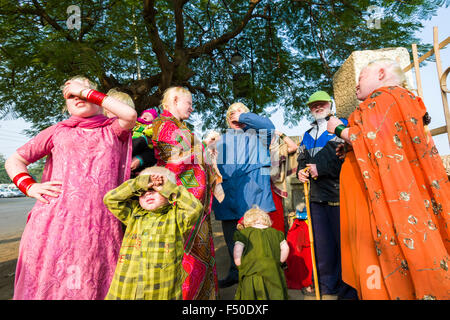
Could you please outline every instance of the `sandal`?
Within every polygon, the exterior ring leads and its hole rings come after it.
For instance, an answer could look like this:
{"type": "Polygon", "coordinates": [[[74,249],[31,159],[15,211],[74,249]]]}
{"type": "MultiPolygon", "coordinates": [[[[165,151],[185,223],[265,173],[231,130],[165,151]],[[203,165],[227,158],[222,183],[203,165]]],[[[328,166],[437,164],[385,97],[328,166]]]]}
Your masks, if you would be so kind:
{"type": "Polygon", "coordinates": [[[315,291],[313,287],[311,286],[307,286],[309,287],[305,287],[301,289],[302,294],[306,296],[315,296],[315,291]]]}

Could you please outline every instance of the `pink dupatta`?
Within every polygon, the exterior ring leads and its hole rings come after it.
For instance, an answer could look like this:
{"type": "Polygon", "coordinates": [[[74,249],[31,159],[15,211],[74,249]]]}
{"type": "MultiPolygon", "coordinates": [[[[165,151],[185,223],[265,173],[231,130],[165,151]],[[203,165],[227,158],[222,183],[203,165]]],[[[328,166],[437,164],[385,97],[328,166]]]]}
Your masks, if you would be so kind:
{"type": "MultiPolygon", "coordinates": [[[[63,126],[72,128],[79,127],[85,129],[93,129],[106,126],[111,124],[118,119],[117,117],[109,118],[101,114],[99,114],[94,116],[87,118],[76,116],[72,116],[68,119],[62,121],[57,124],[57,126],[63,126]]],[[[121,171],[118,176],[121,177],[118,182],[120,184],[129,179],[131,172],[132,148],[132,140],[131,130],[130,130],[127,138],[122,140],[125,142],[122,145],[120,164],[121,171]]],[[[46,162],[41,182],[47,182],[51,176],[52,160],[52,156],[53,155],[49,154],[46,162]]]]}

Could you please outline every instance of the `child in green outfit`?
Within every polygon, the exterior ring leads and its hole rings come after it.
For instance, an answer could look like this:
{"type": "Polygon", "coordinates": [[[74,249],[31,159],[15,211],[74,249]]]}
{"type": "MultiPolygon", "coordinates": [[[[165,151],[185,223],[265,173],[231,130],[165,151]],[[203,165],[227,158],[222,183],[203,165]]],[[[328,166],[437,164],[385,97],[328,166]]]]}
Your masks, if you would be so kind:
{"type": "Polygon", "coordinates": [[[153,108],[147,109],[142,112],[141,116],[137,119],[135,127],[133,129],[132,141],[133,149],[131,166],[132,174],[131,176],[134,177],[139,174],[140,171],[148,167],[155,165],[157,161],[154,154],[152,139],[153,135],[153,128],[152,123],[158,116],[157,110],[153,108]]]}
{"type": "Polygon", "coordinates": [[[143,111],[140,117],[137,118],[136,124],[134,128],[133,129],[133,134],[132,138],[135,139],[145,135],[150,142],[151,148],[154,148],[151,144],[152,137],[153,133],[152,125],[152,121],[158,117],[158,114],[156,110],[157,109],[151,108],[143,111]]]}
{"type": "Polygon", "coordinates": [[[199,217],[202,210],[202,203],[182,186],[177,186],[174,174],[164,167],[152,167],[144,170],[137,178],[129,180],[106,194],[103,201],[110,211],[115,216],[127,226],[120,251],[114,276],[106,300],[159,300],[182,299],[182,285],[185,275],[182,265],[184,238],[191,229],[199,217]]]}
{"type": "Polygon", "coordinates": [[[281,267],[281,263],[285,262],[289,253],[289,247],[282,232],[271,227],[272,222],[268,214],[256,206],[245,212],[242,223],[243,227],[235,231],[234,236],[235,245],[233,253],[234,261],[239,271],[239,282],[235,297],[236,300],[284,300],[288,298],[286,282],[284,272],[281,267]]]}

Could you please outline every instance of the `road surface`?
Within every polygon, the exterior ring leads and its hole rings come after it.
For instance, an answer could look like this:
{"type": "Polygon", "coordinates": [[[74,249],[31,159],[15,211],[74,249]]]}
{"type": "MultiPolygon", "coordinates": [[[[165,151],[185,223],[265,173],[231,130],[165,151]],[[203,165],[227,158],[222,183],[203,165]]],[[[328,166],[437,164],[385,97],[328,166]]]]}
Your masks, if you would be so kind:
{"type": "Polygon", "coordinates": [[[22,233],[26,223],[27,217],[29,212],[33,206],[36,200],[32,198],[24,197],[19,197],[15,198],[0,198],[0,239],[10,238],[12,236],[16,236],[22,233]]]}

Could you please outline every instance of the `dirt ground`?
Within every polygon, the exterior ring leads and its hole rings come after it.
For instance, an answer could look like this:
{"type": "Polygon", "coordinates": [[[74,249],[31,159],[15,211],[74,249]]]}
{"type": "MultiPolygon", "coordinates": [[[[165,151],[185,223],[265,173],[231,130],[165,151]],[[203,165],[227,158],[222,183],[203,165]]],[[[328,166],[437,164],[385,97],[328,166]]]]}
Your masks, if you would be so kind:
{"type": "Polygon", "coordinates": [[[15,236],[0,240],[0,300],[6,300],[11,299],[13,295],[13,291],[15,270],[19,248],[21,233],[20,233],[15,236]]]}
{"type": "MultiPolygon", "coordinates": [[[[11,235],[4,239],[0,239],[0,300],[8,300],[13,298],[14,279],[21,234],[21,232],[14,235],[11,235]]],[[[229,256],[223,236],[220,222],[216,221],[213,215],[212,225],[215,248],[217,270],[218,278],[221,279],[227,275],[229,264],[229,256]]],[[[237,284],[225,289],[219,289],[219,300],[233,300],[237,286],[237,284]]],[[[289,290],[289,298],[294,300],[315,299],[308,297],[304,297],[299,290],[289,290]]],[[[325,295],[324,299],[336,299],[332,296],[326,297],[325,295]]]]}

